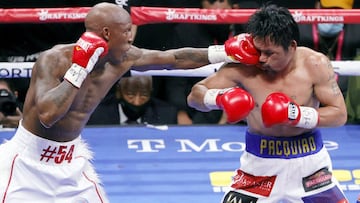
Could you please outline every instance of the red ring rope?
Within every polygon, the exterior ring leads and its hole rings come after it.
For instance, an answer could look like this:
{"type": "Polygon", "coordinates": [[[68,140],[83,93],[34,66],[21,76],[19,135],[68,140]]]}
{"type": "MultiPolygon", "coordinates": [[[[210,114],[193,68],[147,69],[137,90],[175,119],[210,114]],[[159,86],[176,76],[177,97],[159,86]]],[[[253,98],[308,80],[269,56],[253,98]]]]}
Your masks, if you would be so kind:
{"type": "MultiPolygon", "coordinates": [[[[218,24],[237,23],[239,24],[247,22],[248,18],[255,10],[253,9],[221,9],[217,10],[211,9],[181,8],[142,7],[131,7],[131,16],[134,24],[139,25],[154,23],[205,23],[218,24]]],[[[74,8],[52,8],[6,9],[0,9],[0,23],[43,23],[66,22],[82,22],[90,8],[91,7],[78,7],[74,8]]],[[[360,23],[360,9],[290,9],[296,21],[303,24],[318,23],[332,23],[336,22],[345,23],[360,23]]]]}
{"type": "MultiPolygon", "coordinates": [[[[239,24],[247,22],[249,17],[255,10],[253,9],[204,9],[182,8],[170,8],[148,7],[131,7],[131,16],[134,24],[139,25],[153,23],[205,23],[216,24],[237,23],[239,24]]],[[[293,15],[295,20],[299,23],[305,24],[316,23],[360,23],[360,9],[290,9],[290,11],[293,15]]]]}
{"type": "Polygon", "coordinates": [[[15,9],[0,9],[0,23],[45,23],[68,22],[83,22],[86,15],[90,8],[88,7],[79,7],[77,8],[43,8],[19,9],[13,8],[15,9]]]}

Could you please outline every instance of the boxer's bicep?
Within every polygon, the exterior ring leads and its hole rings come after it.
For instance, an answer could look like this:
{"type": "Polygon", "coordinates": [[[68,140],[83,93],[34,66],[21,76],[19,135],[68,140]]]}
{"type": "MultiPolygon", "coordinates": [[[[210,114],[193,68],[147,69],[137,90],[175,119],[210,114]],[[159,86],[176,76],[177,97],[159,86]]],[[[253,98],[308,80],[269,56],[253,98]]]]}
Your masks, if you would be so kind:
{"type": "Polygon", "coordinates": [[[68,82],[63,79],[64,73],[67,69],[68,63],[69,62],[61,60],[52,54],[48,54],[38,59],[33,68],[32,78],[31,82],[32,84],[28,91],[34,98],[34,105],[37,109],[38,117],[40,121],[44,126],[48,127],[52,125],[61,118],[65,115],[72,103],[75,97],[78,90],[72,84],[68,82]]]}
{"type": "Polygon", "coordinates": [[[50,57],[44,57],[42,58],[41,58],[34,64],[32,77],[36,77],[34,81],[35,85],[36,92],[36,96],[40,98],[49,91],[60,84],[62,80],[62,75],[59,70],[61,70],[60,69],[55,62],[56,60],[49,60],[50,57]]]}

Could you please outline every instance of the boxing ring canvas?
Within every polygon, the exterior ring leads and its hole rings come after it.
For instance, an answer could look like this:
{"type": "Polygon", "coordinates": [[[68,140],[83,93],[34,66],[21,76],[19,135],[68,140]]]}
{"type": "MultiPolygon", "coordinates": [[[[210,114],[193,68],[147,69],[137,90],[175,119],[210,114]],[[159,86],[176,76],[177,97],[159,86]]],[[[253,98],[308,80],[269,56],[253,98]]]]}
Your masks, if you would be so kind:
{"type": "MultiPolygon", "coordinates": [[[[195,202],[219,203],[225,190],[230,183],[234,170],[239,167],[239,158],[245,147],[244,141],[246,126],[225,125],[213,126],[170,126],[166,129],[160,129],[145,127],[121,127],[117,126],[105,127],[89,127],[84,129],[82,136],[88,143],[90,147],[94,152],[94,164],[102,180],[110,200],[114,203],[121,202],[141,203],[145,202],[158,203],[172,203],[195,202]]],[[[355,201],[360,192],[360,126],[349,125],[337,128],[321,128],[325,145],[329,151],[334,165],[334,172],[351,203],[355,201]]],[[[14,130],[3,130],[0,134],[0,140],[8,139],[14,134],[14,130]]]]}

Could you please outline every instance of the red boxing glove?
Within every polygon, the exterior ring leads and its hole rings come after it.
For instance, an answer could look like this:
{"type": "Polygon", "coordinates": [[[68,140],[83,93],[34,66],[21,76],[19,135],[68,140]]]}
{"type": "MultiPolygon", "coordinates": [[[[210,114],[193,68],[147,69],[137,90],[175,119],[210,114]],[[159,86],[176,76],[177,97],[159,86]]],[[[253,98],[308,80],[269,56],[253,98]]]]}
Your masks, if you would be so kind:
{"type": "Polygon", "coordinates": [[[276,92],[269,95],[266,99],[261,109],[262,117],[263,122],[265,127],[271,127],[277,124],[286,124],[298,127],[304,128],[311,129],[317,126],[319,120],[319,116],[317,110],[311,107],[300,106],[293,101],[285,94],[276,92]]]}
{"type": "Polygon", "coordinates": [[[228,56],[232,57],[235,61],[239,61],[241,63],[250,65],[254,65],[258,63],[259,63],[259,59],[260,55],[259,53],[254,46],[253,41],[253,39],[249,34],[243,33],[227,40],[225,43],[225,52],[226,52],[228,56]]]}
{"type": "Polygon", "coordinates": [[[102,38],[91,32],[85,32],[80,38],[77,42],[73,49],[73,53],[72,60],[73,64],[65,74],[64,78],[75,86],[79,88],[86,77],[88,73],[90,73],[94,67],[100,56],[103,56],[107,54],[108,50],[107,42],[102,38]]]}
{"type": "Polygon", "coordinates": [[[227,40],[224,45],[217,45],[209,46],[208,51],[208,57],[210,62],[212,63],[227,62],[231,62],[240,63],[248,65],[254,65],[259,63],[260,54],[255,47],[253,43],[253,38],[248,33],[244,33],[233,37],[227,40]]]}
{"type": "Polygon", "coordinates": [[[212,109],[223,109],[227,115],[227,123],[236,123],[242,120],[247,117],[247,116],[255,106],[253,98],[248,92],[238,87],[223,89],[209,89],[206,93],[204,99],[204,103],[207,108],[212,109]]]}

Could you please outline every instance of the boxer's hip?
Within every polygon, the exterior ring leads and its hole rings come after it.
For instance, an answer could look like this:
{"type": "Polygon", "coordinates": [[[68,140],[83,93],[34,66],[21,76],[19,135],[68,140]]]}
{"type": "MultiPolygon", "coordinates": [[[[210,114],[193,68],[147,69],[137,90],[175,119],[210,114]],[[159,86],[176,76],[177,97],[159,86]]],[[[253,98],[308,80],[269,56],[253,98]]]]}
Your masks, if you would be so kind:
{"type": "Polygon", "coordinates": [[[91,159],[92,155],[85,142],[81,138],[81,136],[71,141],[67,142],[58,142],[50,140],[45,139],[41,137],[35,135],[30,132],[23,127],[20,122],[19,126],[14,136],[9,142],[13,142],[17,146],[16,150],[21,158],[37,162],[41,164],[51,165],[55,165],[70,164],[78,157],[82,157],[87,159],[91,159]]]}
{"type": "Polygon", "coordinates": [[[323,147],[323,142],[321,134],[319,130],[314,130],[314,131],[296,136],[290,137],[281,137],[267,136],[246,132],[246,151],[256,156],[264,158],[274,158],[287,159],[303,157],[318,153],[323,147]]]}

